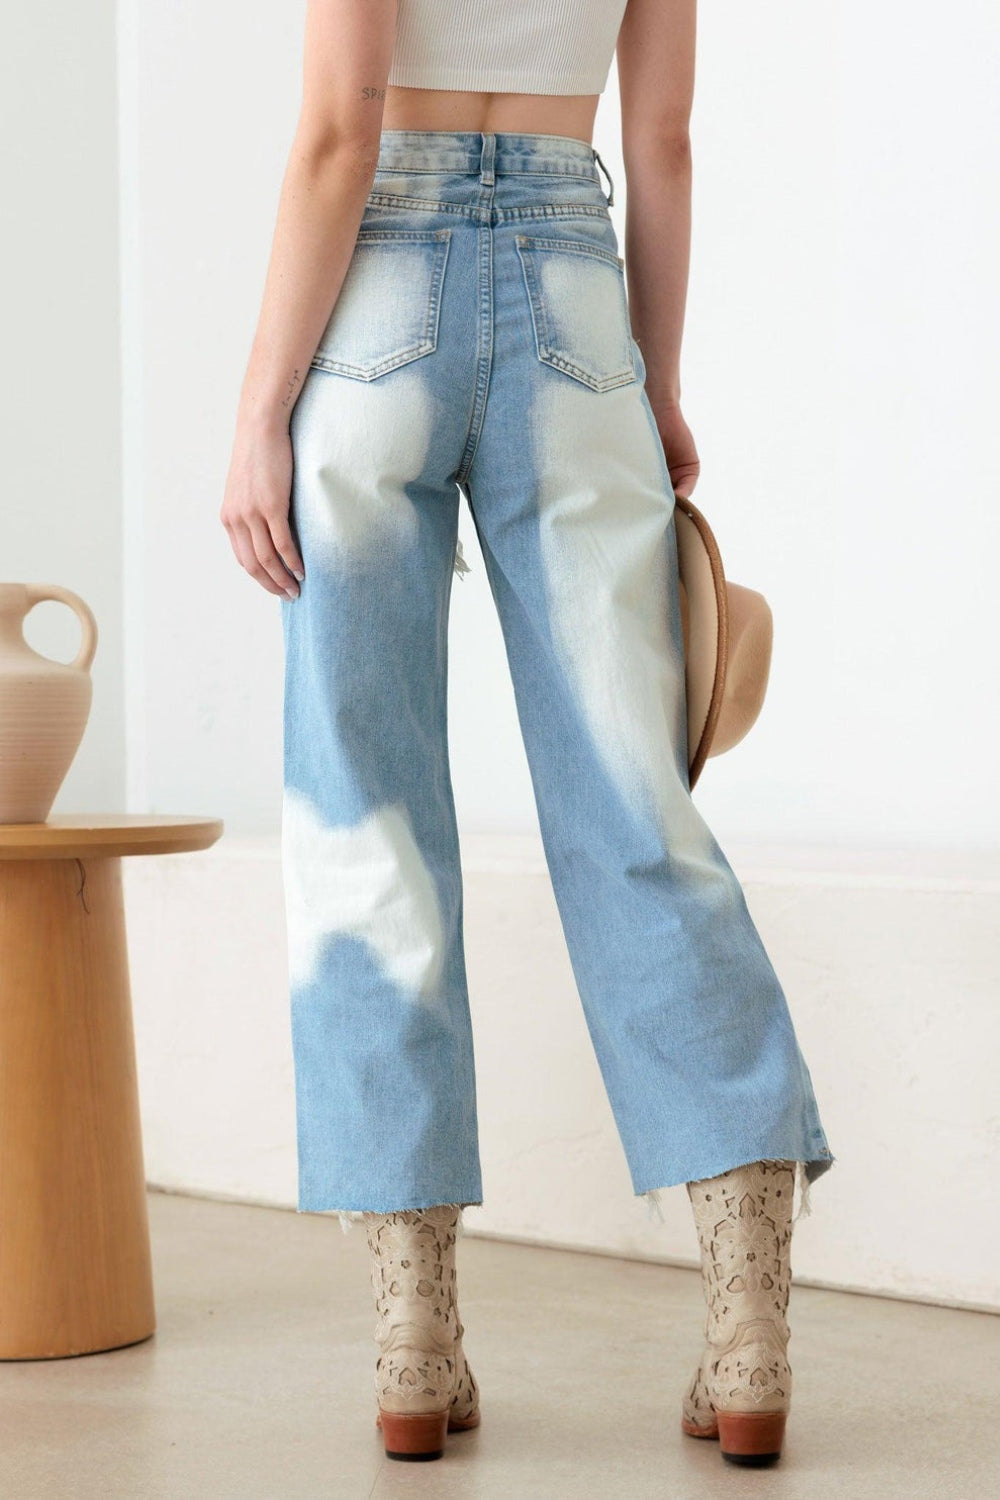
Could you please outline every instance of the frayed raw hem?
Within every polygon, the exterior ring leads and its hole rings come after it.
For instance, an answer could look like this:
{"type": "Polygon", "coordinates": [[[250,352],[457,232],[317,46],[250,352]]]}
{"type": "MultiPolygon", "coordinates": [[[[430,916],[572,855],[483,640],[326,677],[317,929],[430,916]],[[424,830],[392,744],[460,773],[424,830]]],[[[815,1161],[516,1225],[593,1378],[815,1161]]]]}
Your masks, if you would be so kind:
{"type": "Polygon", "coordinates": [[[309,1212],[336,1213],[343,1233],[347,1235],[356,1224],[363,1222],[366,1213],[413,1212],[426,1212],[429,1208],[445,1206],[459,1210],[456,1228],[456,1238],[461,1238],[465,1231],[463,1209],[470,1206],[481,1206],[482,1200],[471,1200],[463,1203],[407,1205],[403,1208],[371,1210],[341,1209],[317,1210],[305,1210],[300,1208],[298,1212],[309,1212]]]}
{"type": "MultiPolygon", "coordinates": [[[[793,1225],[802,1217],[811,1215],[810,1189],[814,1181],[833,1165],[836,1159],[833,1155],[807,1160],[795,1160],[795,1183],[799,1197],[799,1206],[791,1221],[793,1225]]],[[[637,1195],[646,1199],[649,1217],[664,1223],[661,1196],[665,1188],[647,1190],[637,1195]]],[[[755,1159],[773,1162],[792,1160],[788,1158],[757,1158],[755,1159]]],[[[733,1167],[726,1170],[737,1170],[733,1167]]]]}

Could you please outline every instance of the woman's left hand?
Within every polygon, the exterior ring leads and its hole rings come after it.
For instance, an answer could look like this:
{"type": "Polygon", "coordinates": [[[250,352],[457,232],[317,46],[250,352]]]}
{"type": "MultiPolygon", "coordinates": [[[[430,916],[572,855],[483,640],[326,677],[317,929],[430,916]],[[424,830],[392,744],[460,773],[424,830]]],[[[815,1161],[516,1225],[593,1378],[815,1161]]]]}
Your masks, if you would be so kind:
{"type": "Polygon", "coordinates": [[[656,411],[657,427],[661,438],[673,488],[676,495],[689,497],[694,488],[700,475],[700,462],[693,436],[678,405],[656,411]]]}

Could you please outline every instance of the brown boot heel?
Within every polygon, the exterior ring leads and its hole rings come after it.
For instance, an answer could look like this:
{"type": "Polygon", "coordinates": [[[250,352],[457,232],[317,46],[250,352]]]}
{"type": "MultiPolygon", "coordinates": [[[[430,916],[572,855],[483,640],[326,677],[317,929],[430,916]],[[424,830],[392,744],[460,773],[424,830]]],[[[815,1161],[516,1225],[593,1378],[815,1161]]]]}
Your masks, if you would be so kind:
{"type": "Polygon", "coordinates": [[[775,1462],[780,1457],[786,1423],[786,1413],[741,1413],[716,1411],[716,1418],[722,1456],[728,1461],[739,1465],[762,1466],[775,1462]]]}
{"type": "Polygon", "coordinates": [[[450,1412],[406,1414],[385,1412],[380,1409],[377,1424],[382,1428],[386,1457],[407,1461],[423,1461],[439,1459],[443,1456],[450,1412]]]}

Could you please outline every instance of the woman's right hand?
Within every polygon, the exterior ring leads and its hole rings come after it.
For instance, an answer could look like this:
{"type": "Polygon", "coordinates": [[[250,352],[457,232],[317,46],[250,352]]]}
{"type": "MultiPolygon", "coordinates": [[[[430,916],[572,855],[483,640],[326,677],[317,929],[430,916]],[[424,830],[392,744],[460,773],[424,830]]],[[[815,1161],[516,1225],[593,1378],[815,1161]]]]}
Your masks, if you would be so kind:
{"type": "Polygon", "coordinates": [[[267,592],[291,599],[299,597],[298,581],[304,580],[304,564],[290,532],[289,516],[293,463],[291,438],[285,423],[272,428],[238,427],[219,519],[226,529],[237,561],[267,592]]]}

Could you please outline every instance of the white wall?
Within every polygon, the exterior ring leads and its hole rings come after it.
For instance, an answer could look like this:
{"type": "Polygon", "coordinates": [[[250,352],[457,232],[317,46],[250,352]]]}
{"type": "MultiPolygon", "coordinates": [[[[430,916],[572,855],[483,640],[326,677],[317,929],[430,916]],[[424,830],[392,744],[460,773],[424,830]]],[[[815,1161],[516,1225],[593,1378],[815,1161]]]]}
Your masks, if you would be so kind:
{"type": "MultiPolygon", "coordinates": [[[[96,0],[84,7],[61,0],[49,5],[11,7],[4,13],[0,65],[0,293],[0,580],[60,584],[80,594],[94,610],[99,625],[91,718],[82,743],[53,809],[122,808],[124,793],[125,755],[122,672],[120,384],[116,123],[115,6],[112,0],[96,0]]],[[[66,606],[46,601],[30,613],[24,634],[35,649],[66,662],[76,655],[81,631],[66,606]]]]}
{"type": "Polygon", "coordinates": [[[123,203],[128,275],[122,287],[126,346],[126,456],[130,803],[138,809],[221,813],[233,832],[275,829],[280,799],[280,622],[277,602],[237,568],[219,518],[240,385],[257,317],[282,173],[297,114],[303,6],[198,5],[186,0],[155,6],[120,0],[123,203]]]}
{"type": "Polygon", "coordinates": [[[774,602],[776,638],[772,695],[759,725],[738,752],[706,776],[702,806],[726,831],[750,836],[997,845],[1000,802],[993,794],[999,703],[985,672],[1000,522],[995,416],[1000,405],[1000,310],[993,271],[1000,255],[1000,11],[972,0],[951,7],[852,0],[835,6],[726,3],[701,6],[701,65],[695,123],[698,185],[686,389],[706,468],[700,495],[716,520],[731,575],[761,587],[774,602]]]}

